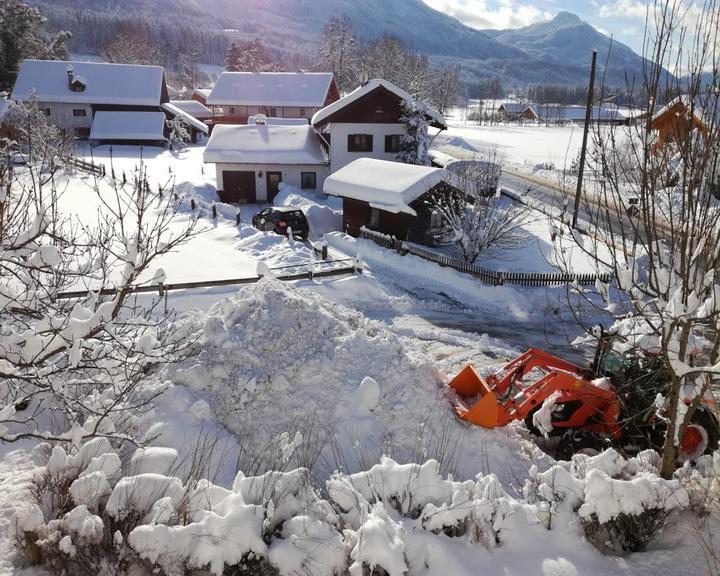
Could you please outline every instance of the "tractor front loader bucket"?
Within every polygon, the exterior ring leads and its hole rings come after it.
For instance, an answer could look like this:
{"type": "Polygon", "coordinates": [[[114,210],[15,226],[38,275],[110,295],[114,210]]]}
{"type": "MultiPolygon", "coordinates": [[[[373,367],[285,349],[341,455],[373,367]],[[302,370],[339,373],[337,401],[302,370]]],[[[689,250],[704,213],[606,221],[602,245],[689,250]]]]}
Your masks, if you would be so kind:
{"type": "Polygon", "coordinates": [[[449,385],[455,392],[449,398],[458,417],[471,423],[487,428],[494,428],[498,426],[499,408],[495,392],[491,389],[481,375],[479,375],[473,366],[468,364],[452,379],[449,385]]]}

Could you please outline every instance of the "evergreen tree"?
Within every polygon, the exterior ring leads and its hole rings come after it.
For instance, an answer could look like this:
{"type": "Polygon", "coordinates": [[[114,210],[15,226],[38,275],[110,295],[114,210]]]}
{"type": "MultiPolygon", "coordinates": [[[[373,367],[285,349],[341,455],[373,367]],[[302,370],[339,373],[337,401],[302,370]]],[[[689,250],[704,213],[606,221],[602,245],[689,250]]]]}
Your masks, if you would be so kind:
{"type": "Polygon", "coordinates": [[[45,32],[45,19],[36,8],[24,4],[18,0],[0,0],[0,90],[10,90],[14,83],[22,59],[30,58],[50,60],[70,58],[65,44],[71,35],[66,32],[61,32],[50,38],[45,32]]]}
{"type": "Polygon", "coordinates": [[[406,132],[401,139],[400,150],[397,157],[399,161],[409,164],[426,165],[430,165],[430,160],[428,152],[431,143],[431,139],[428,135],[428,117],[427,106],[424,102],[413,100],[403,102],[403,110],[402,121],[405,125],[406,132]]]}

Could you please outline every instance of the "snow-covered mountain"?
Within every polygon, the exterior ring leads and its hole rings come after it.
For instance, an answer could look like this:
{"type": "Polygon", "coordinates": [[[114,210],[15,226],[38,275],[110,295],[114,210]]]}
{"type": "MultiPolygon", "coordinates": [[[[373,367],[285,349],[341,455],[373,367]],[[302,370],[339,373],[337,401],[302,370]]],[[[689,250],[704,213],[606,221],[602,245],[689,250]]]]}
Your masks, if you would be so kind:
{"type": "MultiPolygon", "coordinates": [[[[230,28],[232,36],[261,38],[275,52],[287,55],[314,54],[328,18],[347,16],[361,40],[369,40],[389,35],[397,36],[411,49],[428,55],[433,62],[458,64],[467,80],[485,77],[500,77],[505,84],[550,83],[577,84],[586,82],[591,51],[596,47],[599,51],[599,62],[604,65],[611,40],[573,14],[561,12],[552,20],[513,30],[476,30],[428,6],[421,0],[88,0],[29,0],[49,15],[52,27],[72,30],[78,40],[88,44],[98,37],[97,30],[87,31],[88,22],[98,22],[82,16],[89,11],[115,20],[138,18],[167,34],[167,24],[200,27],[208,33],[217,34],[230,28]]],[[[625,84],[625,72],[640,72],[643,59],[622,43],[614,42],[606,77],[608,83],[625,84]]],[[[93,51],[92,44],[72,48],[81,52],[93,51]]],[[[218,47],[215,59],[222,60],[222,49],[218,47]]]]}

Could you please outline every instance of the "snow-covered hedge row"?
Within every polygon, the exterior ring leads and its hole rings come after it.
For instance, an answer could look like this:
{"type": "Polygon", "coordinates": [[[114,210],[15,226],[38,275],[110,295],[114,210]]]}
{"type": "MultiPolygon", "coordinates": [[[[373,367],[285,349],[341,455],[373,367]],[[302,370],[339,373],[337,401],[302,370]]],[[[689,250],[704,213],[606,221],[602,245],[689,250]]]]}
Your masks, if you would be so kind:
{"type": "Polygon", "coordinates": [[[26,557],[34,557],[53,570],[77,573],[180,575],[193,568],[215,576],[227,573],[311,574],[320,575],[381,573],[396,576],[438,566],[443,559],[432,554],[432,538],[453,538],[466,544],[490,548],[503,544],[504,536],[520,529],[533,530],[576,525],[578,517],[589,534],[607,538],[620,549],[634,549],[649,525],[657,529],[672,511],[685,509],[699,493],[717,498],[719,491],[720,453],[704,458],[694,470],[683,469],[674,480],[666,481],[657,476],[657,454],[649,450],[627,461],[612,449],[594,457],[581,455],[541,472],[534,470],[520,500],[508,495],[493,474],[462,482],[441,476],[439,463],[431,459],[423,464],[399,464],[387,457],[366,471],[348,475],[337,472],[326,482],[323,499],[303,468],[248,477],[240,471],[229,489],[203,479],[182,479],[175,476],[177,453],[169,448],[138,449],[125,464],[106,439],[94,439],[71,455],[56,445],[35,484],[36,499],[18,518],[19,535],[25,546],[26,557]],[[543,522],[527,522],[533,517],[543,522]]]}

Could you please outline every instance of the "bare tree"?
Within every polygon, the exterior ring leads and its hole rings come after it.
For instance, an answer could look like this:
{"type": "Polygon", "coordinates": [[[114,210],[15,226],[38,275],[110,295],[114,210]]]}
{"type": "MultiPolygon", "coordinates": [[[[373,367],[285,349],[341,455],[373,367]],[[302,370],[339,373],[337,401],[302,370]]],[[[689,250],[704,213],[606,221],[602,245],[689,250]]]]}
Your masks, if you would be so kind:
{"type": "MultiPolygon", "coordinates": [[[[704,425],[697,419],[703,412],[703,398],[714,392],[712,384],[720,375],[720,207],[713,195],[720,140],[718,68],[720,63],[719,42],[720,8],[716,0],[707,0],[691,7],[681,0],[656,0],[648,13],[644,51],[647,60],[641,80],[627,89],[635,106],[646,110],[645,119],[627,129],[595,125],[590,163],[597,184],[585,188],[583,199],[585,214],[590,223],[591,236],[573,235],[579,247],[595,261],[599,271],[611,271],[618,294],[614,299],[611,287],[599,284],[593,289],[579,289],[589,303],[603,299],[603,306],[616,319],[612,330],[624,337],[638,354],[661,355],[670,377],[661,395],[657,416],[667,427],[663,446],[662,475],[669,478],[675,469],[680,440],[691,425],[697,433],[704,425]],[[655,130],[665,103],[670,121],[659,133],[655,130]]],[[[604,100],[604,88],[597,99],[604,100]]]]}
{"type": "Polygon", "coordinates": [[[135,24],[124,24],[114,37],[101,51],[101,55],[106,61],[116,63],[150,65],[159,65],[163,63],[163,54],[161,49],[150,34],[146,26],[139,26],[135,24]]]}
{"type": "Polygon", "coordinates": [[[99,435],[133,439],[128,430],[136,416],[147,407],[151,397],[140,390],[140,384],[153,367],[182,355],[187,342],[162,313],[156,314],[157,298],[144,306],[133,297],[133,287],[159,256],[174,249],[193,234],[193,226],[169,229],[175,210],[170,194],[151,191],[141,167],[131,182],[96,177],[86,192],[98,195],[100,203],[98,224],[77,221],[64,214],[57,205],[66,189],[60,183],[60,167],[69,160],[63,140],[32,103],[17,106],[20,114],[32,119],[32,130],[21,130],[19,142],[5,143],[9,149],[25,149],[29,156],[27,166],[16,168],[9,162],[0,163],[0,441],[13,441],[28,437],[75,441],[99,435]]]}
{"type": "Polygon", "coordinates": [[[359,46],[349,21],[346,16],[341,18],[331,18],[326,25],[323,35],[318,57],[320,68],[324,71],[333,71],[338,88],[342,92],[347,92],[359,86],[358,68],[359,46]]]}
{"type": "Polygon", "coordinates": [[[529,221],[529,210],[522,204],[513,202],[500,196],[498,192],[498,182],[501,169],[499,163],[492,161],[461,161],[454,164],[450,169],[455,176],[456,192],[438,192],[429,202],[433,210],[440,216],[442,223],[433,234],[434,239],[440,244],[453,246],[458,256],[466,263],[471,264],[482,254],[488,254],[495,250],[518,248],[527,242],[527,236],[521,227],[529,221]]]}

